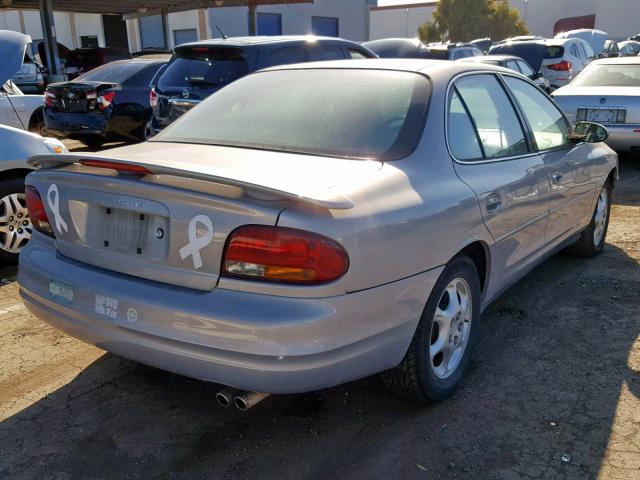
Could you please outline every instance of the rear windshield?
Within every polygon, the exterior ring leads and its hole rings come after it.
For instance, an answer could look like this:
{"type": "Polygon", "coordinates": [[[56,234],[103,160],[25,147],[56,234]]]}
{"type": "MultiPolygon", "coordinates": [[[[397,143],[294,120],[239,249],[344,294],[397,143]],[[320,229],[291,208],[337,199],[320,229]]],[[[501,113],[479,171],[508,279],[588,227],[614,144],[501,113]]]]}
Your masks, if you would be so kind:
{"type": "Polygon", "coordinates": [[[544,59],[555,59],[563,57],[564,53],[564,47],[560,46],[548,46],[544,54],[544,59]]]}
{"type": "Polygon", "coordinates": [[[84,81],[105,82],[122,84],[126,82],[144,68],[149,65],[147,62],[127,62],[125,63],[113,63],[104,65],[96,68],[78,77],[73,81],[84,81]]]}
{"type": "Polygon", "coordinates": [[[228,48],[191,47],[179,49],[176,55],[158,81],[158,86],[164,90],[177,87],[200,87],[223,86],[245,75],[250,71],[242,49],[228,48]]]}
{"type": "Polygon", "coordinates": [[[608,86],[631,87],[640,87],[640,63],[638,64],[591,64],[580,73],[575,79],[572,84],[578,86],[608,86]]]}
{"type": "Polygon", "coordinates": [[[421,75],[408,72],[374,70],[304,69],[263,72],[246,77],[217,92],[155,137],[153,141],[194,143],[232,146],[351,158],[390,160],[404,157],[415,149],[423,129],[430,89],[428,80],[421,75]]]}
{"type": "Polygon", "coordinates": [[[427,49],[424,53],[424,54],[423,58],[447,60],[449,58],[449,54],[448,49],[427,49]]]}
{"type": "Polygon", "coordinates": [[[526,43],[514,42],[501,45],[497,45],[490,48],[489,54],[492,55],[496,54],[505,55],[510,55],[522,58],[536,71],[540,70],[541,65],[543,58],[551,58],[546,56],[548,47],[542,43],[526,43]]]}

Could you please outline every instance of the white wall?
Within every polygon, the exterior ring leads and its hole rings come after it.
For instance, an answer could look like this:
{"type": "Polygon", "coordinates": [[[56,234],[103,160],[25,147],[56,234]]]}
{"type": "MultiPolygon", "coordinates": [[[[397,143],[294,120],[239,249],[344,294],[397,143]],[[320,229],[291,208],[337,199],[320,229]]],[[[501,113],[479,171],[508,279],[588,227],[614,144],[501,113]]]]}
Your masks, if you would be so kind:
{"type": "Polygon", "coordinates": [[[170,43],[169,48],[174,48],[175,46],[173,30],[196,29],[198,32],[198,39],[200,33],[199,28],[197,10],[191,10],[189,11],[170,13],[167,17],[167,24],[169,41],[170,43]]]}
{"type": "Polygon", "coordinates": [[[75,13],[74,17],[75,17],[76,32],[78,40],[78,46],[80,46],[80,42],[79,38],[82,36],[89,36],[96,35],[98,38],[99,47],[104,47],[105,44],[103,28],[101,16],[97,14],[75,13]]]}
{"type": "Polygon", "coordinates": [[[371,10],[369,14],[370,22],[370,40],[398,37],[407,38],[416,38],[419,25],[432,20],[432,14],[435,9],[435,5],[430,7],[417,7],[390,9],[371,10]]]}
{"type": "Polygon", "coordinates": [[[621,40],[640,32],[640,0],[510,0],[511,5],[519,10],[522,17],[532,33],[549,37],[553,35],[554,25],[559,19],[596,14],[595,28],[608,32],[613,39],[621,40]]]}
{"type": "MultiPolygon", "coordinates": [[[[278,13],[282,15],[282,35],[306,35],[311,33],[311,16],[332,17],[339,17],[339,33],[340,37],[356,41],[368,41],[368,0],[315,0],[313,4],[293,4],[281,6],[259,6],[256,11],[267,13],[278,13]]],[[[213,37],[220,37],[219,33],[215,27],[217,25],[229,36],[248,36],[248,16],[246,7],[209,8],[209,20],[213,37]]]]}

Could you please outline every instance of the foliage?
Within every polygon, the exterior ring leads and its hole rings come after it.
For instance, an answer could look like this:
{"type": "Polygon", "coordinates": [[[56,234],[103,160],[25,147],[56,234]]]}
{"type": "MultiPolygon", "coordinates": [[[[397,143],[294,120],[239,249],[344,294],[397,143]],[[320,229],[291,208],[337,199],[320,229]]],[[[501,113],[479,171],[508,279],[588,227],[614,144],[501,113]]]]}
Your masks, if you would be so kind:
{"type": "Polygon", "coordinates": [[[507,0],[441,0],[433,13],[433,22],[426,22],[418,27],[418,35],[421,40],[426,43],[437,41],[465,42],[477,38],[489,37],[495,40],[500,40],[508,37],[527,34],[528,31],[517,10],[510,7],[507,0]]]}

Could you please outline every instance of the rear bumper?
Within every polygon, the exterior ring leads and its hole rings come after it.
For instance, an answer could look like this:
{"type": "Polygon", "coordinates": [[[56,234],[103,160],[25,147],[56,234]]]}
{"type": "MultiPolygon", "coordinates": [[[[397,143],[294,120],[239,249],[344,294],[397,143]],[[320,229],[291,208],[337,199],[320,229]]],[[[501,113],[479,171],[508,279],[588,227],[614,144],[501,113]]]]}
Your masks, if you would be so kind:
{"type": "Polygon", "coordinates": [[[609,136],[606,142],[612,149],[621,152],[628,152],[640,148],[640,124],[604,124],[609,134],[609,136]]]}
{"type": "Polygon", "coordinates": [[[83,135],[95,135],[106,136],[108,128],[108,118],[103,114],[99,112],[75,113],[68,113],[56,111],[50,108],[44,108],[44,115],[45,125],[48,131],[55,135],[65,137],[83,135]]]}
{"type": "Polygon", "coordinates": [[[21,254],[19,276],[20,292],[28,309],[42,320],[79,339],[133,360],[180,374],[242,389],[275,393],[295,393],[325,388],[370,375],[397,365],[406,352],[429,294],[442,269],[437,269],[377,288],[328,298],[295,298],[264,295],[220,289],[203,292],[152,282],[91,267],[55,253],[53,241],[35,232],[34,237],[21,254]],[[50,281],[73,288],[73,300],[64,301],[50,293],[50,281]],[[105,309],[105,297],[117,300],[117,306],[109,299],[112,309],[105,309]]]}

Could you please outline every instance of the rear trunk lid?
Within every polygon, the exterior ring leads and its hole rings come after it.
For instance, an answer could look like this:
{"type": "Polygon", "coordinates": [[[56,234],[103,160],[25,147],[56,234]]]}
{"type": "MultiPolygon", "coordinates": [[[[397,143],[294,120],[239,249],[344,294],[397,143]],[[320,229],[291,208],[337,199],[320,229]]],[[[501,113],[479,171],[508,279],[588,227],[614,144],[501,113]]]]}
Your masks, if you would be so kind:
{"type": "Polygon", "coordinates": [[[30,176],[27,182],[38,189],[55,232],[57,250],[67,257],[104,269],[182,287],[211,291],[217,284],[227,237],[235,228],[250,224],[275,225],[282,210],[295,202],[300,201],[328,208],[350,208],[352,204],[347,196],[336,191],[338,182],[374,174],[380,169],[381,163],[370,161],[353,161],[233,148],[148,142],[135,146],[115,149],[100,155],[84,156],[78,155],[32,158],[32,163],[46,168],[30,176]],[[84,159],[107,161],[147,167],[153,172],[144,176],[119,174],[114,170],[72,164],[84,159]]]}
{"type": "Polygon", "coordinates": [[[554,93],[554,97],[566,112],[571,120],[578,121],[583,120],[601,123],[617,123],[640,124],[640,98],[635,87],[576,86],[572,84],[554,93]],[[624,122],[617,122],[618,110],[624,111],[624,122]],[[584,110],[580,112],[581,117],[577,115],[579,109],[584,110]]]}
{"type": "Polygon", "coordinates": [[[58,111],[68,113],[85,113],[99,110],[98,99],[108,92],[115,92],[121,88],[117,83],[105,82],[93,82],[87,81],[77,82],[73,81],[71,82],[57,83],[49,85],[46,94],[49,98],[53,108],[58,111]]]}

